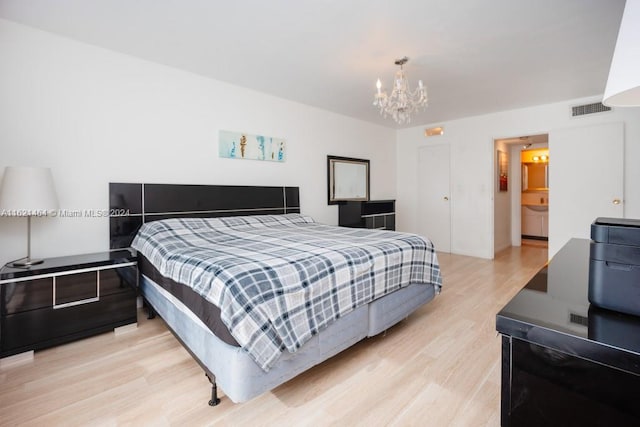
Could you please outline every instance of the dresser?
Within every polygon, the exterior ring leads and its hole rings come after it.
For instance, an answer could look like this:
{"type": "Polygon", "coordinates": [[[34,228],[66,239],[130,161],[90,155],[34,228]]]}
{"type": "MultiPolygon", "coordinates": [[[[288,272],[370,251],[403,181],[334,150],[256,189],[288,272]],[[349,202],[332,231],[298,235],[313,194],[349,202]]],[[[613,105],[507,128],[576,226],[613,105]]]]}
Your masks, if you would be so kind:
{"type": "Polygon", "coordinates": [[[27,268],[14,268],[6,266],[0,270],[0,357],[41,349],[111,330],[118,327],[137,322],[136,294],[138,273],[136,256],[128,250],[115,251],[45,259],[43,263],[27,268]]]}
{"type": "Polygon", "coordinates": [[[339,206],[339,226],[362,228],[391,230],[395,230],[395,200],[374,200],[372,201],[356,201],[342,202],[339,206]]]}
{"type": "Polygon", "coordinates": [[[590,240],[571,239],[496,316],[496,329],[502,336],[501,425],[506,426],[544,426],[548,425],[605,426],[640,426],[640,406],[637,401],[640,394],[640,318],[598,308],[588,303],[589,253],[590,240]]]}

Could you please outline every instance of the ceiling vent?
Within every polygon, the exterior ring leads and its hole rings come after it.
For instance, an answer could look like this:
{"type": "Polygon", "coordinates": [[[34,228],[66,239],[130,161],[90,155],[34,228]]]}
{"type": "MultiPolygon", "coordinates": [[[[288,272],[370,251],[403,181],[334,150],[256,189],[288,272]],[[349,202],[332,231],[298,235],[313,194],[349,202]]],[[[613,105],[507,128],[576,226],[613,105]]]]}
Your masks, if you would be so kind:
{"type": "Polygon", "coordinates": [[[572,107],[572,115],[573,117],[604,112],[611,111],[613,108],[605,106],[600,102],[599,103],[595,103],[583,105],[576,106],[572,107]]]}

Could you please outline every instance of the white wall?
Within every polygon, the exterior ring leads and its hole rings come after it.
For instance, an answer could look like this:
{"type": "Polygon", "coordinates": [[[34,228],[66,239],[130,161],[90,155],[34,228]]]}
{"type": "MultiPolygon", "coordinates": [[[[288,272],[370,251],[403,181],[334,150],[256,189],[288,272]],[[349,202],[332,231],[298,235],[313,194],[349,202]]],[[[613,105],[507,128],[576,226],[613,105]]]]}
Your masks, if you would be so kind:
{"type": "MultiPolygon", "coordinates": [[[[591,97],[473,117],[400,130],[397,139],[397,189],[398,206],[397,229],[415,232],[417,204],[415,197],[417,193],[415,180],[417,148],[429,143],[424,136],[424,128],[443,124],[446,141],[451,144],[451,166],[452,252],[467,255],[492,258],[494,253],[493,212],[494,168],[494,139],[506,138],[545,133],[557,129],[586,126],[598,123],[625,122],[625,217],[640,218],[640,155],[640,108],[616,108],[611,112],[571,118],[571,106],[601,101],[601,97],[591,97]]],[[[553,200],[550,204],[550,216],[563,213],[553,213],[553,200]]],[[[578,198],[580,188],[575,190],[578,198]]],[[[428,108],[437,108],[436,104],[428,108]]],[[[585,230],[587,237],[590,230],[585,230]]]]}
{"type": "MultiPolygon", "coordinates": [[[[7,166],[48,166],[52,169],[62,209],[103,209],[108,207],[108,182],[136,182],[300,186],[302,211],[325,223],[337,224],[337,206],[328,206],[326,200],[326,154],[371,159],[371,197],[381,199],[395,198],[395,131],[314,108],[74,41],[0,19],[0,172],[7,166]],[[283,137],[287,143],[287,161],[283,163],[218,158],[217,132],[222,129],[283,137]]],[[[44,257],[108,250],[108,221],[104,218],[36,218],[33,222],[33,255],[44,257]]],[[[26,255],[26,219],[2,217],[0,221],[0,263],[26,255]]]]}

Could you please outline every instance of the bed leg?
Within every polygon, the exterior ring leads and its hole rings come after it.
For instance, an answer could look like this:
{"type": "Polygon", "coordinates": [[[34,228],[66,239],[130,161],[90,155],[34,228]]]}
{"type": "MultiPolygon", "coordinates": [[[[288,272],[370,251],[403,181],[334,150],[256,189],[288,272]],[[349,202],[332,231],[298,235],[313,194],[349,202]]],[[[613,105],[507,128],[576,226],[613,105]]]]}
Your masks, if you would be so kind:
{"type": "Polygon", "coordinates": [[[147,311],[147,319],[154,319],[156,315],[155,311],[149,303],[143,297],[143,306],[146,307],[147,311]]]}
{"type": "Polygon", "coordinates": [[[217,395],[217,387],[216,382],[214,376],[213,378],[207,374],[205,374],[211,383],[212,387],[211,396],[211,400],[208,402],[209,406],[217,406],[220,402],[220,400],[217,395]]]}

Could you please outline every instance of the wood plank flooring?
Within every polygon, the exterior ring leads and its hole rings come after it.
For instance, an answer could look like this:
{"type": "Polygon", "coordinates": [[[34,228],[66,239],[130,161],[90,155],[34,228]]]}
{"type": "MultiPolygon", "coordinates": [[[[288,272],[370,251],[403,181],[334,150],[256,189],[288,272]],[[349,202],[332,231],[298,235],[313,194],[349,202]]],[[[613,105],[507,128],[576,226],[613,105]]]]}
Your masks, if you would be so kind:
{"type": "Polygon", "coordinates": [[[210,386],[202,370],[168,331],[161,319],[147,320],[141,311],[137,330],[120,334],[108,333],[38,352],[32,361],[0,367],[0,425],[248,425],[295,425],[490,426],[499,426],[500,366],[500,339],[495,330],[495,314],[547,261],[547,249],[523,246],[504,250],[493,261],[450,254],[439,254],[444,280],[443,292],[434,300],[385,333],[363,341],[272,391],[244,404],[234,404],[223,396],[219,407],[208,407],[210,386]]]}

